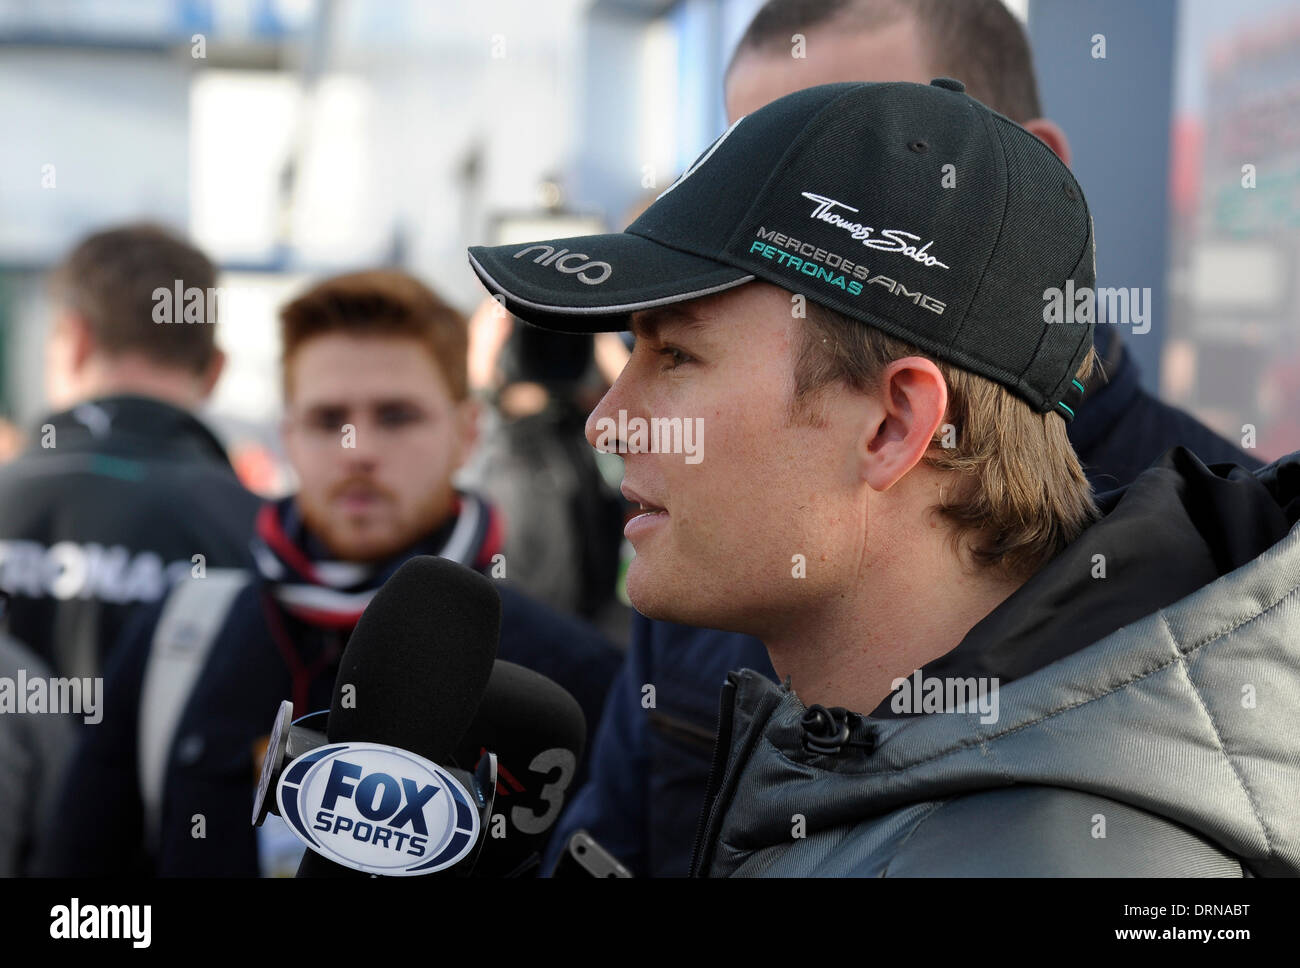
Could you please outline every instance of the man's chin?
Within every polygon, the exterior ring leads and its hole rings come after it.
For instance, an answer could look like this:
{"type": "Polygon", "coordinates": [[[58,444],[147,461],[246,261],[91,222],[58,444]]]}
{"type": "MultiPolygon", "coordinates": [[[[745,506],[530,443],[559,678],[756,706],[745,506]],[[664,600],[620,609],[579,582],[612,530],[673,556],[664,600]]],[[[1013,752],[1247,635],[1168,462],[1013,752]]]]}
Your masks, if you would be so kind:
{"type": "Polygon", "coordinates": [[[644,559],[639,555],[630,562],[626,576],[625,590],[629,601],[638,612],[651,619],[670,621],[675,620],[664,613],[671,599],[653,575],[647,574],[648,567],[644,559]]]}
{"type": "Polygon", "coordinates": [[[391,535],[347,530],[335,530],[320,536],[323,542],[333,555],[340,560],[352,562],[367,563],[378,561],[391,557],[410,545],[414,539],[409,540],[399,539],[391,535]]]}
{"type": "Polygon", "coordinates": [[[634,559],[628,569],[626,587],[628,599],[636,610],[647,618],[687,625],[715,627],[710,621],[710,609],[707,601],[699,596],[699,586],[681,580],[679,576],[669,582],[652,572],[647,562],[642,559],[634,559]]]}

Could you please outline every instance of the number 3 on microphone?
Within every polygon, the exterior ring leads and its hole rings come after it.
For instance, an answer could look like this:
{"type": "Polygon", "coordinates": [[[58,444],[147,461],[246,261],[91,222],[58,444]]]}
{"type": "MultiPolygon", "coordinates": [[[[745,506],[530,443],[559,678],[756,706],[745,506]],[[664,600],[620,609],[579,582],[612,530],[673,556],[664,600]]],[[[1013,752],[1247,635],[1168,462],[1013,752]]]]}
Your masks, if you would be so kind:
{"type": "Polygon", "coordinates": [[[511,820],[518,830],[527,835],[541,834],[554,823],[564,802],[564,796],[576,770],[576,759],[573,751],[562,748],[553,748],[539,753],[529,765],[530,771],[544,775],[559,767],[560,773],[558,780],[542,785],[538,795],[547,805],[546,811],[539,815],[522,805],[514,806],[511,812],[511,820]]]}

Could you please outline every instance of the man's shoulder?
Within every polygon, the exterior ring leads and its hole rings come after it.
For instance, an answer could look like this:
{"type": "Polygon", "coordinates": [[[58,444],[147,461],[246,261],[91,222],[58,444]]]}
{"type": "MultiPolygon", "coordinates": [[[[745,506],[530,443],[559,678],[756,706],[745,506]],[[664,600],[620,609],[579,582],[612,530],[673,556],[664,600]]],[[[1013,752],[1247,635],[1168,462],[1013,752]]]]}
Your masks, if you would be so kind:
{"type": "Polygon", "coordinates": [[[262,499],[244,487],[229,464],[195,455],[181,459],[126,456],[84,448],[63,450],[31,448],[0,467],[0,493],[6,502],[21,502],[26,520],[40,518],[39,508],[57,508],[61,521],[79,510],[90,518],[102,520],[106,508],[112,511],[107,527],[136,528],[142,521],[179,523],[188,527],[201,520],[228,522],[251,534],[252,523],[262,499]]]}
{"type": "Polygon", "coordinates": [[[235,650],[262,637],[249,635],[250,630],[264,628],[265,621],[260,589],[253,572],[243,568],[206,568],[200,577],[190,576],[174,583],[160,599],[136,608],[123,634],[123,643],[146,656],[160,646],[187,654],[197,640],[213,641],[228,639],[235,650]]]}
{"type": "MultiPolygon", "coordinates": [[[[1179,445],[1184,446],[1207,464],[1234,463],[1251,470],[1261,468],[1262,462],[1216,432],[1190,413],[1163,401],[1140,387],[1132,398],[1121,419],[1116,421],[1106,441],[1098,450],[1109,447],[1132,454],[1143,468],[1153,462],[1169,449],[1179,445]]],[[[1082,455],[1087,463],[1101,463],[1095,456],[1090,462],[1088,455],[1082,455]]]]}
{"type": "MultiPolygon", "coordinates": [[[[591,625],[577,618],[561,613],[512,586],[497,583],[502,602],[502,647],[506,647],[508,639],[514,647],[524,642],[525,648],[549,652],[557,649],[570,656],[608,659],[616,663],[618,659],[618,650],[591,625]]],[[[510,661],[521,661],[503,653],[501,657],[510,661]]]]}
{"type": "Polygon", "coordinates": [[[766,649],[758,639],[742,633],[689,626],[665,621],[653,620],[639,614],[633,618],[632,643],[631,648],[642,655],[642,660],[649,668],[696,677],[703,677],[720,682],[727,672],[742,668],[752,668],[771,678],[775,677],[766,649]]]}
{"type": "Polygon", "coordinates": [[[619,669],[622,653],[593,627],[580,620],[560,613],[507,585],[497,584],[502,600],[502,618],[498,658],[523,666],[548,677],[571,693],[582,707],[590,727],[594,729],[610,685],[619,669]]]}
{"type": "MultiPolygon", "coordinates": [[[[882,866],[877,858],[863,857],[862,872],[885,877],[934,876],[1109,876],[1132,877],[1175,876],[1243,876],[1240,859],[1192,831],[1164,817],[1101,795],[1060,787],[1019,785],[948,798],[919,816],[882,866]]],[[[847,837],[842,849],[851,851],[854,839],[874,824],[868,821],[847,837]]]]}

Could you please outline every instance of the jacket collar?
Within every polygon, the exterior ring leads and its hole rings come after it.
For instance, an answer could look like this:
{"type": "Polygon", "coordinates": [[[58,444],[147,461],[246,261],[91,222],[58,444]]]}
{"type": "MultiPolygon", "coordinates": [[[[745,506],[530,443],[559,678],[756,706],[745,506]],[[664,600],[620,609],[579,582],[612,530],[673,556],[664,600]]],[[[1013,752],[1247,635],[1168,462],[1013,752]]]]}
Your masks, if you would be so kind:
{"type": "Polygon", "coordinates": [[[46,417],[32,434],[32,443],[27,452],[35,457],[53,453],[94,452],[129,458],[206,459],[230,466],[224,447],[211,430],[192,413],[156,398],[124,394],[94,398],[46,417]],[[57,447],[42,446],[45,425],[53,426],[56,435],[57,447]]]}
{"type": "Polygon", "coordinates": [[[1067,425],[1067,435],[1076,453],[1087,454],[1103,439],[1114,430],[1115,424],[1130,411],[1135,398],[1141,390],[1141,370],[1113,328],[1100,325],[1097,334],[1097,350],[1103,361],[1102,366],[1105,375],[1103,381],[1089,385],[1089,392],[1079,408],[1075,419],[1067,425]]]}

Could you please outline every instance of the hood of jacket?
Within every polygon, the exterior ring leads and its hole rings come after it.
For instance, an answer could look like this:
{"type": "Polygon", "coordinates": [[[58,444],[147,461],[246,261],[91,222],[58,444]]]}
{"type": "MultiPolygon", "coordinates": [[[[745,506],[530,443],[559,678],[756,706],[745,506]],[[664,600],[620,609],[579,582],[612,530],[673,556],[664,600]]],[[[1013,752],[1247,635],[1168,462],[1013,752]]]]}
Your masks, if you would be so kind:
{"type": "Polygon", "coordinates": [[[996,719],[975,707],[882,719],[889,701],[873,716],[848,715],[848,741],[830,754],[808,749],[804,705],[793,692],[749,671],[731,674],[724,696],[719,746],[693,867],[716,876],[738,872],[754,853],[797,844],[877,820],[907,807],[1020,784],[1064,788],[1114,800],[1176,823],[1239,858],[1250,872],[1263,875],[1300,875],[1300,527],[1300,452],[1251,473],[1233,465],[1206,466],[1184,448],[1175,448],[1125,489],[1099,496],[1103,517],[969,632],[956,649],[920,670],[922,677],[987,677],[997,681],[996,719]],[[791,817],[805,818],[805,840],[791,841],[791,817]]]}

